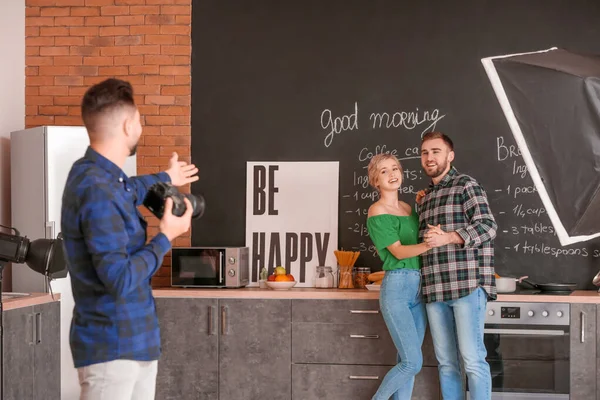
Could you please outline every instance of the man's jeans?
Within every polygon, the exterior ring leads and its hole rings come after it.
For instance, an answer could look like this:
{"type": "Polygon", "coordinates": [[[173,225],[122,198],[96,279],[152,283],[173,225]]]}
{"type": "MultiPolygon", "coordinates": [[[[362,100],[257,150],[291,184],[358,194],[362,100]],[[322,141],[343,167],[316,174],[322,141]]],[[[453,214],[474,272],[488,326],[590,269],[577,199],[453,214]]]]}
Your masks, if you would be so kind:
{"type": "Polygon", "coordinates": [[[372,400],[411,400],[415,377],[421,369],[423,361],[421,349],[426,327],[426,320],[425,309],[420,297],[420,271],[401,269],[402,270],[387,271],[383,280],[380,295],[380,306],[386,325],[398,352],[398,364],[389,371],[384,378],[378,390],[372,400]]]}
{"type": "Polygon", "coordinates": [[[439,364],[439,374],[443,400],[463,400],[465,396],[461,374],[459,351],[463,358],[468,381],[470,400],[491,400],[491,379],[490,368],[485,358],[487,354],[483,339],[487,300],[486,292],[482,288],[478,288],[468,296],[455,300],[444,302],[435,302],[426,305],[427,313],[436,356],[439,364]]]}

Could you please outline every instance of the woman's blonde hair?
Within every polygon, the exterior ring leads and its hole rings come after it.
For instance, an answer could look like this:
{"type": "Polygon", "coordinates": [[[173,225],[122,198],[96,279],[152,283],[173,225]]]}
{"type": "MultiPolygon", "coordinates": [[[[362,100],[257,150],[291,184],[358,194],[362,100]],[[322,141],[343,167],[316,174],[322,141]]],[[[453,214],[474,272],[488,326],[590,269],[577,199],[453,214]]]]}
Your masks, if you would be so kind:
{"type": "Polygon", "coordinates": [[[400,162],[395,155],[391,154],[378,154],[373,156],[370,161],[368,167],[368,174],[369,184],[375,189],[379,190],[377,183],[377,179],[379,175],[379,165],[382,161],[390,159],[394,160],[397,164],[400,170],[401,177],[403,174],[403,169],[400,162]]]}

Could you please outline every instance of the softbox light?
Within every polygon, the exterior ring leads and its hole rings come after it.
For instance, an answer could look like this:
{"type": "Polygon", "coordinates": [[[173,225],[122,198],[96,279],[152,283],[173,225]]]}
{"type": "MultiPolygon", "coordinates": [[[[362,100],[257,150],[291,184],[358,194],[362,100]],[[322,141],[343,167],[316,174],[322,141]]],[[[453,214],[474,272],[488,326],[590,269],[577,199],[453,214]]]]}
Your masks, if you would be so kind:
{"type": "Polygon", "coordinates": [[[60,232],[56,239],[51,239],[41,238],[31,241],[27,237],[21,236],[15,228],[16,234],[7,234],[0,232],[0,262],[25,263],[32,270],[46,276],[51,279],[63,278],[67,276],[67,270],[64,252],[62,235],[60,232]]]}
{"type": "Polygon", "coordinates": [[[600,56],[580,54],[554,47],[546,50],[485,58],[481,60],[540,197],[555,229],[561,246],[588,240],[600,236],[600,56]]]}

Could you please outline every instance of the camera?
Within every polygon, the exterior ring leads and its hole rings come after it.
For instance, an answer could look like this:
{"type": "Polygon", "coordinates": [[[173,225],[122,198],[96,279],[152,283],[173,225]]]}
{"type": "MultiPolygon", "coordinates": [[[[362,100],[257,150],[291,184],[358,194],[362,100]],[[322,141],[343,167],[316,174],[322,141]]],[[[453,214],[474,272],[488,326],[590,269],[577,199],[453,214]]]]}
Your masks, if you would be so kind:
{"type": "Polygon", "coordinates": [[[148,192],[142,204],[158,218],[162,219],[165,208],[165,202],[168,197],[172,198],[173,203],[172,214],[178,216],[182,216],[186,211],[187,207],[184,201],[184,197],[189,200],[193,208],[192,219],[198,219],[203,215],[205,210],[205,200],[203,196],[190,194],[182,194],[176,187],[169,183],[159,182],[150,187],[148,192]]]}

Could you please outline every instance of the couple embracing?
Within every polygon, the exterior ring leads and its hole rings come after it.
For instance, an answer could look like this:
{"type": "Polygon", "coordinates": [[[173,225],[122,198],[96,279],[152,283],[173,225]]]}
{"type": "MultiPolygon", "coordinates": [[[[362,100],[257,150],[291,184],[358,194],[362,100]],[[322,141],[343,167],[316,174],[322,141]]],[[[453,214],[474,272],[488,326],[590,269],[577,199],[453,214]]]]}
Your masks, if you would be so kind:
{"type": "Polygon", "coordinates": [[[418,192],[416,211],[408,204],[398,200],[398,190],[402,184],[403,170],[397,158],[389,153],[374,156],[368,167],[369,183],[379,191],[379,200],[370,207],[367,222],[369,234],[382,260],[385,273],[381,288],[380,305],[384,319],[398,352],[399,363],[386,374],[372,400],[407,400],[411,398],[415,378],[422,366],[422,345],[428,320],[439,368],[439,376],[443,400],[461,400],[465,398],[460,359],[463,358],[471,400],[491,400],[491,377],[483,339],[487,300],[496,300],[493,241],[496,235],[497,225],[490,209],[485,191],[472,177],[458,172],[451,164],[455,156],[453,143],[448,136],[439,132],[429,132],[422,136],[421,151],[421,162],[424,172],[432,179],[428,189],[418,192]]]}

